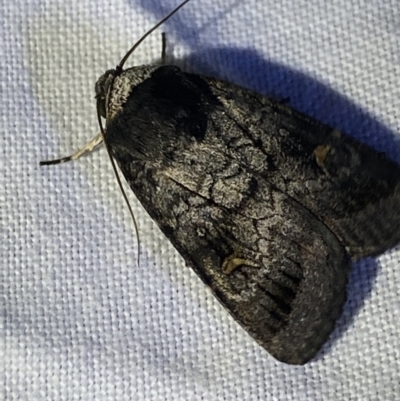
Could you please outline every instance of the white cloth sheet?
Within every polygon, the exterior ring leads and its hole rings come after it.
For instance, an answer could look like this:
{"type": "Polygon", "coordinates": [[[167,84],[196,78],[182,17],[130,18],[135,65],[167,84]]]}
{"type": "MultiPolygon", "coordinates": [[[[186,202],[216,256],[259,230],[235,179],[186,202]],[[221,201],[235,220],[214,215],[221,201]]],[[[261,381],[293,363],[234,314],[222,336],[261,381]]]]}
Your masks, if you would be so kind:
{"type": "MultiPolygon", "coordinates": [[[[139,224],[141,245],[140,266],[136,265],[137,245],[133,227],[103,148],[75,163],[39,168],[39,160],[70,154],[98,132],[93,88],[96,80],[106,69],[114,67],[133,42],[179,2],[170,0],[3,0],[0,5],[1,160],[0,165],[1,284],[0,379],[0,399],[37,401],[184,400],[400,400],[400,246],[375,259],[364,260],[353,266],[346,309],[330,339],[315,360],[302,367],[287,366],[274,360],[239,327],[165,239],[131,194],[130,198],[139,224]]],[[[400,1],[324,0],[193,0],[162,28],[167,33],[169,61],[186,66],[189,70],[221,77],[277,98],[290,98],[291,105],[374,146],[400,163],[400,1]]],[[[161,55],[160,29],[142,45],[127,65],[155,62],[161,55]]]]}

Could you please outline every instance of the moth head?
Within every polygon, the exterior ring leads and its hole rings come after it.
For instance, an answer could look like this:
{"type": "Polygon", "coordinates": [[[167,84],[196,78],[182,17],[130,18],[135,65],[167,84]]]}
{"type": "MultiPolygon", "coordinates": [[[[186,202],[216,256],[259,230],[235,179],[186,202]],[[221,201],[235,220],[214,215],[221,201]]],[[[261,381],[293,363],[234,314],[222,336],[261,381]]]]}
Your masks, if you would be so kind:
{"type": "Polygon", "coordinates": [[[114,69],[110,70],[107,70],[97,81],[95,85],[95,97],[97,101],[98,111],[101,117],[106,118],[107,114],[107,108],[106,106],[110,91],[112,90],[112,85],[116,76],[117,76],[117,71],[114,69]]]}
{"type": "Polygon", "coordinates": [[[161,20],[142,36],[130,49],[125,55],[120,62],[116,68],[112,70],[107,70],[97,81],[95,87],[95,91],[96,95],[97,103],[98,114],[103,118],[107,118],[107,102],[112,86],[115,77],[123,72],[123,67],[125,63],[130,56],[135,50],[147,37],[181,8],[191,0],[185,0],[165,17],[161,20]]]}

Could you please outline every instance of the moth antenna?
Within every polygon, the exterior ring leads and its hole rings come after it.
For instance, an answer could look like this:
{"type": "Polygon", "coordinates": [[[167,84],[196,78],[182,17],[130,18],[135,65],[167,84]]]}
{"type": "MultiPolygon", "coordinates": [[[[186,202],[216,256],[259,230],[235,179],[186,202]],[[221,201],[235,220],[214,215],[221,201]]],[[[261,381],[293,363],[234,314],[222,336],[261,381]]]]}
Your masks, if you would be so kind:
{"type": "Polygon", "coordinates": [[[138,226],[131,206],[128,198],[122,184],[114,159],[108,146],[106,141],[104,140],[105,136],[105,132],[103,126],[100,113],[100,108],[99,104],[100,100],[97,100],[97,115],[98,121],[100,128],[101,133],[100,134],[105,145],[106,150],[111,162],[112,167],[120,189],[122,193],[124,199],[128,207],[131,217],[133,221],[137,240],[138,251],[137,256],[137,262],[139,268],[140,266],[140,255],[141,251],[140,246],[140,238],[138,226]]]}
{"type": "Polygon", "coordinates": [[[89,152],[94,151],[92,150],[103,142],[103,136],[100,132],[92,139],[87,143],[80,149],[73,154],[69,156],[63,157],[58,159],[43,161],[38,162],[41,166],[46,165],[53,165],[63,163],[70,161],[79,159],[80,157],[89,152]]]}
{"type": "Polygon", "coordinates": [[[165,65],[166,63],[166,36],[165,32],[162,32],[162,44],[161,61],[162,65],[165,65]]]}
{"type": "Polygon", "coordinates": [[[185,0],[171,12],[165,17],[160,21],[152,28],[143,35],[132,47],[126,54],[116,68],[117,71],[121,71],[125,63],[130,56],[139,45],[153,32],[161,25],[165,22],[171,17],[181,8],[187,3],[191,0],[185,0]]]}

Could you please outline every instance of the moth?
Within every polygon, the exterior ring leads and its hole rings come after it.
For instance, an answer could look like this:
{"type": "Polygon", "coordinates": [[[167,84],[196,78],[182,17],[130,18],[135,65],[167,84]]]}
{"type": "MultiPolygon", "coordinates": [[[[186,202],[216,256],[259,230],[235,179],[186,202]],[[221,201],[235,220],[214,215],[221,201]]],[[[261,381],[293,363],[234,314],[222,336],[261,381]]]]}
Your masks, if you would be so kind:
{"type": "Polygon", "coordinates": [[[106,71],[98,80],[95,87],[99,120],[102,132],[75,155],[41,164],[53,164],[75,159],[103,142],[136,196],[173,245],[240,325],[277,360],[290,364],[304,364],[315,356],[327,339],[343,309],[351,261],[380,254],[400,242],[400,167],[382,154],[354,139],[290,108],[285,102],[275,101],[231,83],[208,77],[187,73],[172,65],[147,65],[122,69],[128,57],[145,38],[189,0],[186,0],[142,37],[125,56],[116,69],[106,71]],[[102,129],[102,117],[107,124],[102,129]]]}

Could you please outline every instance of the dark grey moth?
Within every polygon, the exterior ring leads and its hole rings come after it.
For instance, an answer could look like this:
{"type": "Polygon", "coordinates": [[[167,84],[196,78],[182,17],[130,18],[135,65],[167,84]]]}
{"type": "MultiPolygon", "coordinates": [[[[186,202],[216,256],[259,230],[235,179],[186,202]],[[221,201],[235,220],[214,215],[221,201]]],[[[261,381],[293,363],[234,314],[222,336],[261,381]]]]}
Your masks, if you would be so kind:
{"type": "Polygon", "coordinates": [[[278,360],[291,364],[303,364],[313,358],[327,339],[343,309],[351,260],[380,254],[400,242],[400,168],[382,154],[342,133],[291,109],[288,105],[273,100],[228,82],[183,72],[178,67],[169,65],[122,68],[132,49],[116,69],[108,71],[95,83],[99,114],[106,120],[106,128],[84,149],[74,156],[42,164],[50,164],[75,158],[103,141],[138,199],[185,260],[211,289],[220,302],[253,338],[278,360]]]}

